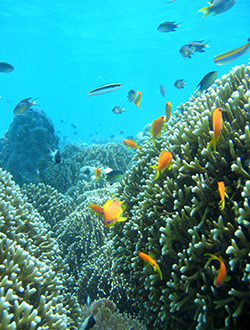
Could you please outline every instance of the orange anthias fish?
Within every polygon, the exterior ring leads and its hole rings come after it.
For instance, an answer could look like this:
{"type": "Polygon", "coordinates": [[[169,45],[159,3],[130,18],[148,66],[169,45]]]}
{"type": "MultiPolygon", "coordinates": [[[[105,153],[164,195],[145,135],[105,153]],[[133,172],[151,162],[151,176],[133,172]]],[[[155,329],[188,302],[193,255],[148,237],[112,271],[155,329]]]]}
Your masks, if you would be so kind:
{"type": "Polygon", "coordinates": [[[153,165],[149,167],[156,168],[157,171],[154,179],[153,180],[153,181],[157,179],[158,178],[160,173],[162,173],[168,168],[170,170],[172,166],[171,163],[172,157],[172,153],[168,151],[163,150],[160,155],[159,158],[158,162],[158,166],[154,165],[153,165]]]}
{"type": "Polygon", "coordinates": [[[139,255],[142,259],[148,262],[154,269],[155,272],[156,270],[159,274],[161,281],[163,278],[162,273],[158,265],[154,259],[147,254],[145,253],[140,252],[139,255]]]}
{"type": "Polygon", "coordinates": [[[151,136],[153,136],[146,142],[148,143],[152,140],[154,140],[154,147],[155,145],[155,140],[156,138],[160,138],[161,134],[162,127],[163,128],[165,132],[166,128],[165,123],[165,118],[164,116],[160,116],[160,117],[156,119],[153,121],[149,131],[151,136]]]}
{"type": "Polygon", "coordinates": [[[91,209],[91,210],[100,215],[101,213],[103,216],[104,212],[103,208],[98,205],[94,204],[89,204],[89,206],[91,209]]]}
{"type": "Polygon", "coordinates": [[[95,171],[96,181],[101,177],[99,176],[103,176],[101,174],[101,170],[97,167],[95,171]]]}
{"type": "Polygon", "coordinates": [[[141,97],[142,93],[140,91],[136,92],[138,93],[138,95],[134,101],[135,105],[139,108],[142,109],[140,106],[140,104],[142,96],[141,97]]]}
{"type": "Polygon", "coordinates": [[[212,118],[213,124],[213,130],[214,132],[213,137],[211,141],[208,145],[207,148],[211,147],[212,144],[214,147],[214,151],[216,151],[216,142],[218,141],[222,127],[222,115],[221,108],[216,108],[213,112],[212,118]]]}
{"type": "Polygon", "coordinates": [[[221,206],[221,210],[223,210],[225,206],[225,197],[229,198],[229,197],[226,192],[225,189],[225,185],[223,181],[219,181],[221,182],[218,182],[218,189],[220,196],[221,200],[220,202],[221,206]]]}
{"type": "Polygon", "coordinates": [[[224,263],[221,258],[209,253],[206,253],[205,256],[209,256],[210,257],[207,263],[206,263],[205,267],[206,269],[206,265],[212,260],[218,260],[220,263],[220,267],[218,275],[215,282],[215,286],[218,287],[226,280],[228,280],[231,278],[226,278],[226,267],[224,263]]]}
{"type": "Polygon", "coordinates": [[[138,149],[142,149],[142,147],[140,147],[137,143],[137,142],[132,139],[125,139],[127,140],[123,140],[122,142],[127,148],[128,150],[129,148],[129,147],[134,150],[138,149]]]}
{"type": "Polygon", "coordinates": [[[170,119],[172,112],[172,106],[171,102],[166,102],[165,107],[166,121],[166,122],[170,119]]]}
{"type": "Polygon", "coordinates": [[[115,198],[115,201],[111,200],[109,200],[105,203],[103,207],[104,215],[104,223],[106,227],[109,227],[114,225],[118,222],[121,222],[126,220],[128,218],[122,216],[123,211],[126,209],[126,206],[120,201],[115,198]]]}

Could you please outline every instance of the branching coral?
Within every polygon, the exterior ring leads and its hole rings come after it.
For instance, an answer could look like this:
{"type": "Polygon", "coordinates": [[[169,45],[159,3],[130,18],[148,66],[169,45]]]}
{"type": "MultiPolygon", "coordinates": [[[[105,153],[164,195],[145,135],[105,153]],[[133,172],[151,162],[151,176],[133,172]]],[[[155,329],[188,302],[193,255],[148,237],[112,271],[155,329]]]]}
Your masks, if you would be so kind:
{"type": "MultiPolygon", "coordinates": [[[[117,311],[113,311],[110,309],[103,303],[100,307],[98,307],[97,311],[94,315],[95,321],[96,319],[96,324],[91,328],[94,330],[101,330],[105,329],[114,330],[144,330],[146,329],[143,324],[136,319],[125,313],[120,313],[117,311]]],[[[87,318],[90,314],[90,310],[88,306],[84,306],[83,313],[83,318],[87,318]]]]}
{"type": "Polygon", "coordinates": [[[83,148],[73,145],[66,145],[61,154],[62,160],[60,164],[53,165],[45,160],[40,163],[39,172],[41,181],[52,186],[62,193],[66,192],[69,187],[76,185],[79,179],[80,170],[84,166],[100,167],[118,169],[125,171],[129,168],[129,164],[132,158],[133,154],[132,150],[127,150],[123,145],[116,143],[110,143],[100,146],[92,146],[83,148]]]}
{"type": "Polygon", "coordinates": [[[249,170],[250,157],[249,148],[250,96],[250,66],[242,66],[232,69],[229,74],[223,76],[200,97],[191,97],[186,103],[181,105],[167,124],[167,131],[157,143],[155,148],[148,144],[135,157],[135,164],[121,185],[118,194],[127,207],[126,214],[129,220],[122,227],[117,225],[111,233],[114,254],[117,261],[117,269],[127,280],[131,288],[130,297],[138,298],[141,308],[146,308],[148,323],[151,327],[178,329],[237,329],[243,326],[242,315],[249,321],[250,315],[245,313],[249,307],[249,275],[250,269],[249,255],[250,251],[249,238],[250,195],[249,170]],[[215,261],[204,268],[207,261],[204,253],[211,253],[222,257],[232,279],[217,289],[213,284],[216,277],[216,271],[219,267],[215,261]],[[154,183],[151,166],[162,150],[173,152],[172,170],[164,172],[154,183]],[[224,124],[217,145],[217,152],[206,148],[212,137],[212,112],[217,107],[221,107],[224,124]],[[163,273],[163,280],[149,267],[144,267],[138,255],[139,251],[154,255],[163,273]],[[230,191],[224,211],[219,206],[220,197],[217,189],[217,181],[223,181],[230,191]]]}
{"type": "Polygon", "coordinates": [[[60,251],[57,243],[51,237],[44,220],[31,205],[23,198],[19,189],[12,180],[10,175],[0,169],[0,244],[1,248],[0,261],[0,267],[1,273],[0,277],[1,287],[1,304],[0,329],[67,329],[70,323],[70,316],[75,318],[74,321],[77,325],[79,314],[77,304],[73,297],[64,301],[64,296],[67,292],[66,283],[70,282],[67,265],[60,256],[60,251]],[[72,310],[67,309],[67,305],[71,305],[72,310]]]}

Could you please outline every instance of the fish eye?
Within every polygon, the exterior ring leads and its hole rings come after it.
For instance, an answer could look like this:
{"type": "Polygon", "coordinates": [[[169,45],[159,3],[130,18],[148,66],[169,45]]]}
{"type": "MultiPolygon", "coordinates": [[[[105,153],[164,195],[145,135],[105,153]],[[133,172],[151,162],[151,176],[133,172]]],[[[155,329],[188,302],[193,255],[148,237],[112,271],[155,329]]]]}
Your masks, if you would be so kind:
{"type": "Polygon", "coordinates": [[[108,225],[110,222],[110,220],[108,220],[107,223],[108,225]]]}

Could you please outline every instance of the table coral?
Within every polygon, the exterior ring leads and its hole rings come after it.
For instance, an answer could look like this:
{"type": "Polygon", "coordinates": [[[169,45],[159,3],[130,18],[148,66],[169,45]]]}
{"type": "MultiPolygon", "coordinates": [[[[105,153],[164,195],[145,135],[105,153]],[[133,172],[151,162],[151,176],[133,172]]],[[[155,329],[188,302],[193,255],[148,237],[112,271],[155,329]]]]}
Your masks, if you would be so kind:
{"type": "Polygon", "coordinates": [[[185,104],[181,104],[167,124],[167,131],[156,143],[156,148],[148,145],[138,152],[134,159],[135,163],[121,184],[117,194],[127,207],[126,212],[128,219],[123,227],[115,226],[111,233],[114,257],[117,261],[117,270],[129,283],[132,289],[129,296],[137,300],[141,308],[141,317],[146,314],[149,327],[180,329],[234,329],[243,328],[250,321],[249,308],[249,278],[250,228],[249,224],[250,208],[249,131],[250,111],[250,66],[234,67],[228,74],[216,80],[214,85],[199,97],[191,97],[185,104]],[[231,280],[225,281],[221,287],[217,288],[213,285],[218,267],[214,261],[205,268],[207,260],[205,252],[221,256],[225,263],[231,280]],[[153,182],[153,172],[151,168],[162,150],[173,152],[172,169],[162,174],[157,181],[153,182]],[[213,137],[212,124],[212,113],[216,107],[222,108],[223,126],[215,151],[206,147],[213,137]],[[149,267],[143,267],[138,252],[152,253],[163,273],[163,280],[149,267]],[[226,201],[224,211],[219,208],[220,197],[217,188],[218,181],[224,181],[226,187],[230,188],[229,197],[226,201]]]}

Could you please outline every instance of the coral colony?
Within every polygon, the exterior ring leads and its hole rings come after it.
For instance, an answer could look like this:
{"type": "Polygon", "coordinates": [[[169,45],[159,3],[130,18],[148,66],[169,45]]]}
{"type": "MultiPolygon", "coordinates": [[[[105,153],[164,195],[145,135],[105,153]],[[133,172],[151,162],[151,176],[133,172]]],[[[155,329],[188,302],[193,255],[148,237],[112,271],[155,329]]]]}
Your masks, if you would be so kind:
{"type": "MultiPolygon", "coordinates": [[[[5,170],[0,170],[0,239],[1,249],[0,260],[1,304],[0,329],[8,330],[35,329],[82,329],[85,321],[91,317],[95,319],[94,329],[164,329],[243,329],[248,318],[250,281],[250,220],[250,66],[243,65],[234,68],[215,82],[205,93],[198,97],[191,96],[187,103],[181,104],[166,123],[166,131],[153,142],[142,144],[150,138],[148,124],[141,136],[145,141],[136,141],[143,147],[133,151],[128,150],[121,144],[112,143],[102,146],[81,147],[69,145],[61,152],[62,161],[55,165],[45,156],[35,162],[34,169],[38,170],[40,183],[36,183],[37,177],[19,187],[5,170]],[[102,215],[95,214],[88,205],[102,205],[115,197],[126,205],[124,216],[128,219],[109,228],[105,227],[102,215]],[[161,172],[156,181],[153,166],[157,164],[160,154],[164,150],[172,153],[171,168],[161,172]],[[216,138],[216,149],[208,147],[215,133],[213,127],[213,112],[219,108],[224,122],[216,138]],[[111,186],[105,179],[105,170],[109,169],[126,171],[124,180],[111,186]],[[96,180],[95,170],[98,166],[103,176],[96,180]],[[150,260],[150,264],[139,257],[139,253],[150,260]],[[93,305],[85,300],[87,292],[93,305]],[[93,306],[99,306],[93,315],[93,306]],[[117,306],[110,309],[107,305],[117,306]]],[[[7,132],[1,149],[9,158],[11,147],[7,132]]],[[[49,147],[56,147],[57,139],[47,134],[49,147]]],[[[8,168],[5,157],[0,163],[3,168],[8,168]]],[[[25,175],[20,178],[20,184],[28,181],[25,175]]],[[[10,172],[16,177],[15,169],[9,167],[10,172]]]]}

